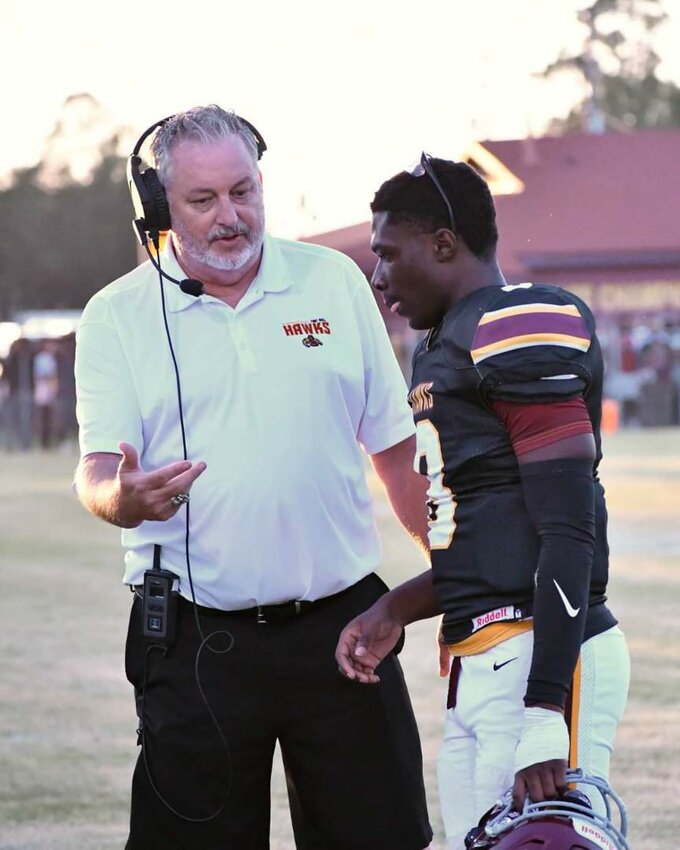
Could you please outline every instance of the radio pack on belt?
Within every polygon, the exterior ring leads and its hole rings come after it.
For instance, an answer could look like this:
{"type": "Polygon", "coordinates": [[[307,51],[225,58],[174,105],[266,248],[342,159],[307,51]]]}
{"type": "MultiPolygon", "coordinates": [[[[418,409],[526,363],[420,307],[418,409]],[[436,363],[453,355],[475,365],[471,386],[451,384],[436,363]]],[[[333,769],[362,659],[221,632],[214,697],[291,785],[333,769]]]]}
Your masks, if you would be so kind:
{"type": "Polygon", "coordinates": [[[176,637],[178,608],[178,592],[175,583],[179,581],[178,576],[170,571],[161,568],[161,546],[154,543],[153,569],[144,572],[143,594],[142,599],[143,633],[145,637],[152,638],[153,642],[168,648],[172,645],[176,637]]]}

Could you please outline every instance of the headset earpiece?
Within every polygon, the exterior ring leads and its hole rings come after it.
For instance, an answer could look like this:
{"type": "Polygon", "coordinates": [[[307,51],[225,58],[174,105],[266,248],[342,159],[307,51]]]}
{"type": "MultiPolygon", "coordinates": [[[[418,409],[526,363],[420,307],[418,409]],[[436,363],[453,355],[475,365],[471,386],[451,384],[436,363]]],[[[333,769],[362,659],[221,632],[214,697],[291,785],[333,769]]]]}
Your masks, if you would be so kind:
{"type": "Polygon", "coordinates": [[[141,160],[139,156],[133,154],[128,161],[128,184],[136,216],[135,229],[137,233],[144,232],[156,235],[161,231],[168,231],[171,226],[171,221],[168,201],[163,187],[154,168],[148,168],[144,171],[140,170],[141,160]]]}

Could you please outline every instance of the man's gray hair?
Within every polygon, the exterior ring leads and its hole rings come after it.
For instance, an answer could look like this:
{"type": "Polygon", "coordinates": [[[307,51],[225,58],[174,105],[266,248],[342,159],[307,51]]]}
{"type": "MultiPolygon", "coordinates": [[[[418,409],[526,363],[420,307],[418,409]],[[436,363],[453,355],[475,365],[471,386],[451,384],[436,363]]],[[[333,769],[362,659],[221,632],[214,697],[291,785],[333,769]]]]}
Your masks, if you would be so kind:
{"type": "Polygon", "coordinates": [[[166,187],[170,169],[170,152],[178,144],[185,141],[193,141],[201,143],[209,143],[236,135],[240,136],[257,163],[258,157],[258,146],[256,138],[243,121],[232,111],[227,111],[214,104],[202,107],[196,107],[174,115],[158,129],[150,145],[150,150],[158,177],[162,185],[166,187]]]}

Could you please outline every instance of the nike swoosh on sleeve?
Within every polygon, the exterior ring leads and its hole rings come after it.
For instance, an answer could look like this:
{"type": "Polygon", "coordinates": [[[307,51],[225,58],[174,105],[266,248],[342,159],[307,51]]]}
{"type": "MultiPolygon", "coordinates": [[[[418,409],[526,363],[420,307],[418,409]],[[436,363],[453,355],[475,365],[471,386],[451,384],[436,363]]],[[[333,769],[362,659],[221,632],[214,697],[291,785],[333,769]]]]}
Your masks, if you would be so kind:
{"type": "Polygon", "coordinates": [[[554,579],[552,579],[559,594],[569,617],[574,618],[577,616],[581,609],[582,608],[574,608],[570,603],[567,597],[557,581],[554,579]]]}

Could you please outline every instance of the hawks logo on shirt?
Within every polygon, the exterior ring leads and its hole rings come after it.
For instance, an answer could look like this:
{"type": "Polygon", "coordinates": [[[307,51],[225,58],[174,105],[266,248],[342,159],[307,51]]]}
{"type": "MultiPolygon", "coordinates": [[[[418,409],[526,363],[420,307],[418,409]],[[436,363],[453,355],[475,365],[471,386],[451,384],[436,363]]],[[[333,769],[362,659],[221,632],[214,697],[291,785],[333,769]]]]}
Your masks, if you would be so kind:
{"type": "Polygon", "coordinates": [[[318,335],[331,334],[331,329],[330,324],[325,318],[318,318],[306,321],[298,322],[289,322],[282,325],[283,330],[286,336],[298,336],[314,334],[318,335]]]}
{"type": "Polygon", "coordinates": [[[409,393],[408,397],[408,401],[412,408],[413,413],[416,414],[433,408],[433,400],[431,390],[433,386],[433,382],[423,382],[414,387],[409,393]]]}

